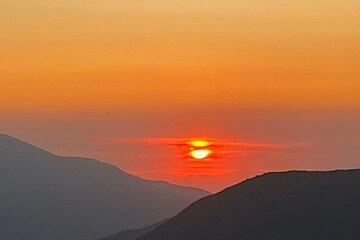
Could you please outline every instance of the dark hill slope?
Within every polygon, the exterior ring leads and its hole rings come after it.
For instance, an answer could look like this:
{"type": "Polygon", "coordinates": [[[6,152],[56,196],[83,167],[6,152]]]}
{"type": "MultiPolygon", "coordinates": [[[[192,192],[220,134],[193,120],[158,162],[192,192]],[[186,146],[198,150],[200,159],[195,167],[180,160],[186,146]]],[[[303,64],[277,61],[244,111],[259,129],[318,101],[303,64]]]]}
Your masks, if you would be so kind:
{"type": "Polygon", "coordinates": [[[128,174],[114,166],[91,159],[64,157],[57,156],[14,138],[4,135],[0,135],[0,239],[13,240],[86,240],[97,239],[117,232],[124,229],[144,227],[167,218],[174,216],[194,201],[208,194],[201,190],[176,186],[163,182],[147,181],[128,174]]]}
{"type": "Polygon", "coordinates": [[[140,237],[152,231],[156,228],[168,221],[168,219],[165,220],[160,222],[144,228],[130,230],[126,230],[108,237],[100,239],[101,240],[135,240],[140,237]]]}
{"type": "Polygon", "coordinates": [[[298,172],[270,173],[251,179],[227,189],[215,195],[210,196],[196,202],[177,216],[138,240],[259,240],[263,239],[272,240],[302,240],[306,239],[327,240],[355,240],[360,239],[360,170],[346,170],[344,171],[320,172],[298,172]]]}

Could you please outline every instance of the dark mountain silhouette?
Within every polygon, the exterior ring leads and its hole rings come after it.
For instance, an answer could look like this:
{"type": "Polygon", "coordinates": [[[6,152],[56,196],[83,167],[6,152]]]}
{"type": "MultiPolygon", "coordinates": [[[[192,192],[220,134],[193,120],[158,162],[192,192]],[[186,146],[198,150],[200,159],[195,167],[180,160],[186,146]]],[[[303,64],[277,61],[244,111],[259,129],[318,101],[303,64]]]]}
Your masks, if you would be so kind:
{"type": "Polygon", "coordinates": [[[128,174],[114,166],[91,159],[66,157],[60,157],[6,135],[0,135],[0,239],[9,240],[86,240],[97,239],[117,232],[123,229],[138,228],[152,224],[175,215],[194,201],[207,195],[205,191],[177,186],[163,182],[147,181],[128,174]]]}
{"type": "Polygon", "coordinates": [[[360,170],[345,170],[343,171],[321,172],[298,172],[270,173],[245,181],[240,184],[227,189],[217,194],[201,199],[175,217],[138,240],[260,240],[264,239],[271,240],[302,240],[306,239],[327,240],[355,240],[360,239],[360,170]]]}
{"type": "Polygon", "coordinates": [[[112,236],[100,239],[101,240],[135,240],[144,235],[152,231],[156,228],[167,222],[170,219],[167,219],[160,222],[144,228],[130,230],[126,230],[121,232],[117,234],[112,235],[112,236]]]}

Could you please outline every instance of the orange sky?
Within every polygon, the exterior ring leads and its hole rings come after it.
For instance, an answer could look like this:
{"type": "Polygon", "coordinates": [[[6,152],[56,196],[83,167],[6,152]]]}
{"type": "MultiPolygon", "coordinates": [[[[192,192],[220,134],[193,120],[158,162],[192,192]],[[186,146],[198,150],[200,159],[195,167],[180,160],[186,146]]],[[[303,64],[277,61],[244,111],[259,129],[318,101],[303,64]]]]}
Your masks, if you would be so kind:
{"type": "MultiPolygon", "coordinates": [[[[354,0],[284,1],[247,0],[243,1],[197,0],[127,0],[123,1],[107,0],[67,0],[49,1],[1,0],[0,5],[0,131],[32,140],[54,151],[100,157],[134,173],[159,171],[163,174],[170,166],[151,158],[152,165],[138,156],[128,150],[120,153],[114,148],[100,149],[88,143],[109,137],[189,137],[202,136],[243,139],[251,141],[292,142],[330,141],[343,144],[355,139],[357,132],[346,125],[357,124],[360,108],[360,1],[354,0]],[[127,156],[130,160],[118,160],[127,156]],[[301,130],[310,133],[302,135],[301,130]]],[[[260,163],[243,165],[229,161],[225,163],[229,169],[262,167],[260,163]]],[[[266,165],[266,169],[285,169],[298,166],[287,163],[282,165],[266,165]]],[[[341,166],[333,163],[329,165],[323,164],[313,166],[322,168],[341,166]]],[[[350,153],[356,157],[358,153],[353,147],[350,153]]],[[[171,157],[164,150],[162,157],[171,157]]],[[[354,166],[351,161],[343,166],[354,166]]],[[[257,159],[270,157],[265,154],[257,159]]]]}
{"type": "Polygon", "coordinates": [[[224,104],[248,107],[268,106],[287,107],[295,105],[305,107],[312,106],[346,108],[359,108],[360,80],[360,69],[358,65],[360,53],[359,2],[354,0],[338,1],[258,1],[163,1],[94,1],[72,0],[54,1],[40,0],[32,3],[22,0],[2,0],[1,11],[0,67],[2,92],[0,99],[3,108],[19,109],[39,108],[45,110],[55,107],[62,110],[88,108],[94,111],[104,108],[134,108],[148,106],[172,107],[176,105],[224,104]]]}

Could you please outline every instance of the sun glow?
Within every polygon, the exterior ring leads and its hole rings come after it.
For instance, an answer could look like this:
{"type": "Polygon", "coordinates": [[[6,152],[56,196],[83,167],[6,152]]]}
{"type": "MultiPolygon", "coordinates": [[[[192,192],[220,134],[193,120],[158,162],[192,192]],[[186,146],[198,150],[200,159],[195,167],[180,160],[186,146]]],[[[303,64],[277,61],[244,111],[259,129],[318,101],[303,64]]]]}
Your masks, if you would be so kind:
{"type": "Polygon", "coordinates": [[[208,149],[200,149],[198,150],[194,150],[189,153],[190,156],[195,159],[200,160],[206,159],[208,157],[212,154],[212,151],[208,149]]]}
{"type": "Polygon", "coordinates": [[[196,147],[206,147],[210,145],[211,143],[207,141],[201,140],[194,140],[196,141],[191,141],[190,144],[191,146],[196,147]]]}

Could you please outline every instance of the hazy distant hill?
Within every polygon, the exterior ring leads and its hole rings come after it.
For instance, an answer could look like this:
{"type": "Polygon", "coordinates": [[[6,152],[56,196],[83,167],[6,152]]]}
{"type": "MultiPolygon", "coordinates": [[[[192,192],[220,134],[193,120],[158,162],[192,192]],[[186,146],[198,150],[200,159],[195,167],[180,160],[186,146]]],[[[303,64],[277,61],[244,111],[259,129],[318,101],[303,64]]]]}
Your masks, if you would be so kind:
{"type": "Polygon", "coordinates": [[[144,228],[130,230],[126,230],[108,237],[100,239],[101,240],[135,240],[142,236],[143,236],[168,221],[170,219],[166,219],[166,220],[160,222],[144,228]]]}
{"type": "Polygon", "coordinates": [[[5,135],[0,135],[0,240],[85,240],[98,239],[112,234],[124,229],[143,227],[173,216],[199,198],[204,197],[208,193],[201,190],[181,187],[162,182],[146,181],[128,174],[111,165],[91,159],[63,157],[59,157],[16,139],[5,135]]]}
{"type": "Polygon", "coordinates": [[[183,186],[189,186],[198,188],[206,190],[213,193],[219,192],[227,187],[232,186],[236,182],[240,182],[246,179],[253,177],[262,173],[264,173],[256,170],[243,170],[239,171],[234,171],[228,174],[223,175],[214,177],[210,175],[191,175],[183,177],[169,174],[165,173],[154,172],[150,173],[145,173],[140,175],[146,179],[158,180],[165,179],[170,182],[176,184],[183,186]]]}
{"type": "Polygon", "coordinates": [[[270,173],[247,181],[227,189],[222,192],[200,200],[192,205],[177,216],[148,234],[138,239],[141,240],[268,240],[360,240],[360,170],[348,170],[346,171],[320,172],[300,172],[270,173]]]}

